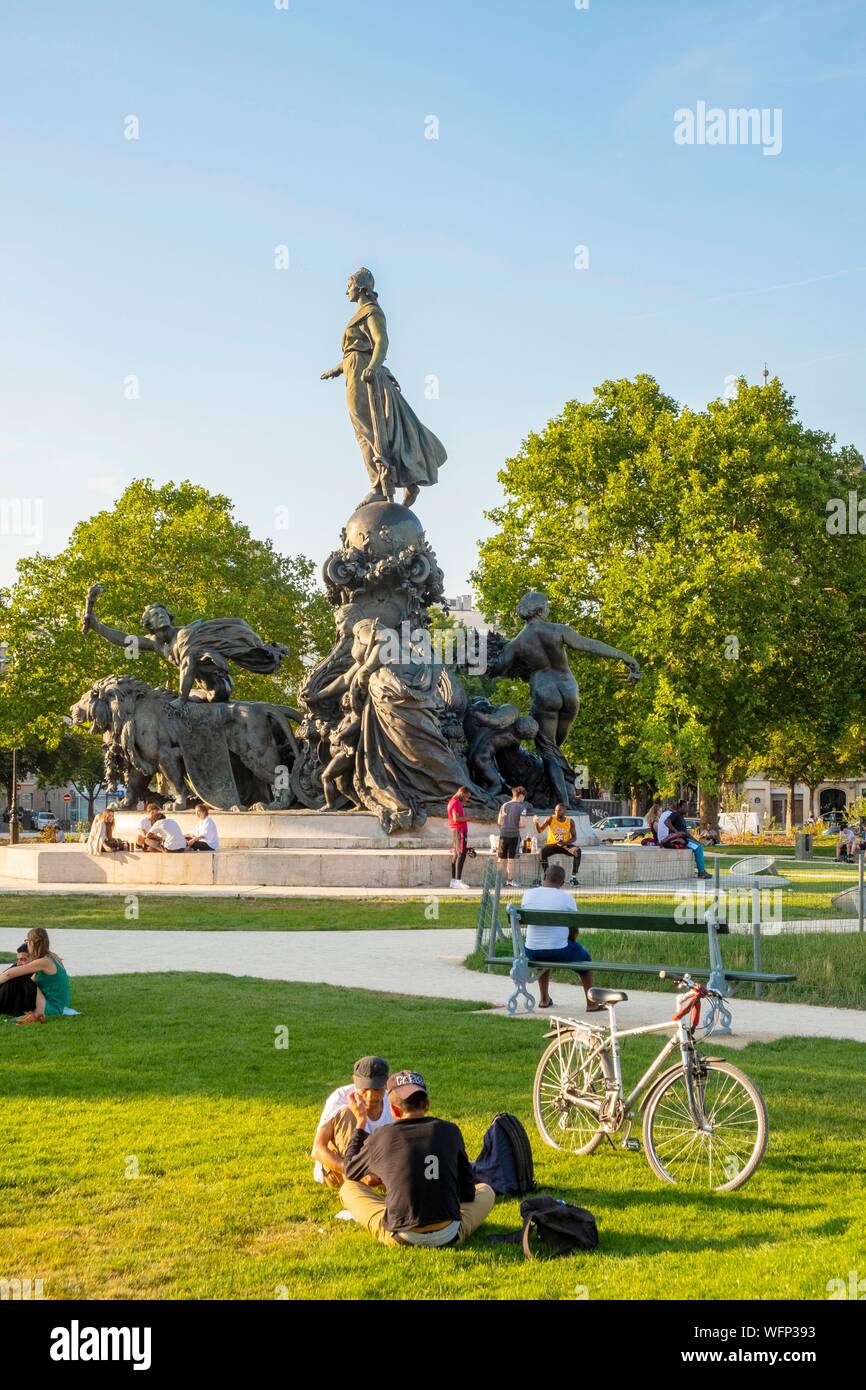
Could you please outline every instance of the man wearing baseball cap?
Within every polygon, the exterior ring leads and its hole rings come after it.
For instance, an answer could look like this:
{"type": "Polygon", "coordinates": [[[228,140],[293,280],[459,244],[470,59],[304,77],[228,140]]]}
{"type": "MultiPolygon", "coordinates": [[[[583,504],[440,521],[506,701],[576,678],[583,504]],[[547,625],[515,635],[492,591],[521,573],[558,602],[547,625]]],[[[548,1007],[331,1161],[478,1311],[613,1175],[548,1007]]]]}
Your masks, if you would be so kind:
{"type": "MultiPolygon", "coordinates": [[[[332,1188],[339,1188],[344,1178],[343,1169],[344,1155],[349,1142],[356,1129],[356,1117],[349,1105],[352,1096],[360,1097],[364,1109],[366,1133],[371,1134],[381,1127],[392,1123],[393,1115],[385,1090],[389,1068],[386,1060],[376,1056],[364,1056],[354,1064],[352,1085],[340,1086],[328,1096],[318,1123],[311,1156],[315,1159],[314,1180],[332,1188]]],[[[376,1185],[368,1179],[367,1186],[376,1185]]]]}
{"type": "Polygon", "coordinates": [[[390,1076],[386,1087],[395,1123],[370,1134],[365,1127],[365,1108],[357,1093],[349,1103],[357,1124],[344,1155],[345,1180],[339,1191],[344,1206],[377,1241],[387,1245],[445,1246],[461,1244],[478,1228],[494,1206],[495,1194],[487,1184],[476,1184],[459,1126],[430,1115],[427,1088],[422,1074],[405,1069],[390,1076]],[[369,1190],[368,1178],[372,1174],[380,1176],[386,1192],[384,1197],[369,1190]]]}

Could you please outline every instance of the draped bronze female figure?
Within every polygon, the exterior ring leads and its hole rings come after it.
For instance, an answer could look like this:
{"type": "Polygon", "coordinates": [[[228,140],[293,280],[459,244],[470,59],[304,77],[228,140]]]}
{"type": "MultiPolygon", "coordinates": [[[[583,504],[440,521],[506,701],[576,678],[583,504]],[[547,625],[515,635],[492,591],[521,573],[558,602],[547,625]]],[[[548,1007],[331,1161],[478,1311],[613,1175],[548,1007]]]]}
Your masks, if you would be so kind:
{"type": "Polygon", "coordinates": [[[344,376],[348,411],[372,487],[360,506],[378,500],[393,501],[395,486],[404,488],[403,505],[412,506],[422,486],[434,485],[447,453],[438,438],[423,425],[405,400],[398,383],[384,363],[388,347],[386,321],[375,290],[373,274],[362,267],[349,277],[346,293],[351,302],[359,306],[343,332],[341,364],[321,374],[323,380],[344,376]]]}

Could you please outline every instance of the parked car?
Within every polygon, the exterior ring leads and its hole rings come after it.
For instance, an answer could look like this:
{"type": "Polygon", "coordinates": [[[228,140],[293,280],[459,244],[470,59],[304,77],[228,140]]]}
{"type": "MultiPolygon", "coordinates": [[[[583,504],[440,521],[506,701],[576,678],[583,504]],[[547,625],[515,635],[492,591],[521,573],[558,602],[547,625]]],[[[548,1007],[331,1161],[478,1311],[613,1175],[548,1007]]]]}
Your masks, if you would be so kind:
{"type": "Polygon", "coordinates": [[[649,827],[644,816],[607,816],[595,823],[593,827],[597,832],[602,843],[611,843],[626,839],[637,834],[649,834],[649,827]]]}
{"type": "Polygon", "coordinates": [[[45,810],[32,812],[31,821],[34,830],[41,831],[48,827],[57,825],[57,818],[53,811],[45,810]]]}

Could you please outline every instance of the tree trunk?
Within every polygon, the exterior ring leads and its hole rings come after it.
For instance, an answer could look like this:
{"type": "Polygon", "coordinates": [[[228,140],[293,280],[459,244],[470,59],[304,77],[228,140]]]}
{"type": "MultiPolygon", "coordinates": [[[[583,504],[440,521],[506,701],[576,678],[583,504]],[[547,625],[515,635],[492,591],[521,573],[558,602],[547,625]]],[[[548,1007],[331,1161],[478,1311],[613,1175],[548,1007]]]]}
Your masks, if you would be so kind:
{"type": "Polygon", "coordinates": [[[794,823],[794,799],[796,782],[794,779],[790,779],[787,786],[786,807],[786,824],[785,829],[787,834],[793,833],[794,823]]]}
{"type": "Polygon", "coordinates": [[[699,798],[699,815],[702,823],[710,828],[718,829],[718,820],[720,796],[718,792],[712,794],[706,791],[702,783],[699,798]]]}

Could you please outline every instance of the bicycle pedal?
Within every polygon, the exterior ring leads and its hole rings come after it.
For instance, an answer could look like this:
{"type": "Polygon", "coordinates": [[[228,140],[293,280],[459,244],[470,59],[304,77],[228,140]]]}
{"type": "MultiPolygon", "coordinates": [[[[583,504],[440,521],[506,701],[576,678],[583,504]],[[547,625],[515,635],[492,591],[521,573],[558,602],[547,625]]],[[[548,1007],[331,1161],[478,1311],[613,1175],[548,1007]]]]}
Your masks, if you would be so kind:
{"type": "Polygon", "coordinates": [[[640,1152],[642,1148],[642,1144],[640,1140],[635,1138],[629,1138],[623,1141],[622,1147],[631,1152],[640,1152]]]}

